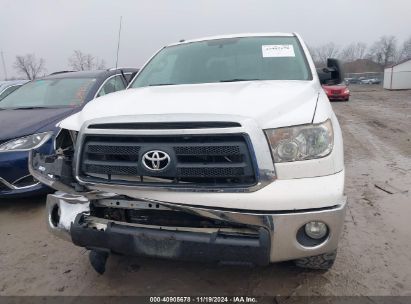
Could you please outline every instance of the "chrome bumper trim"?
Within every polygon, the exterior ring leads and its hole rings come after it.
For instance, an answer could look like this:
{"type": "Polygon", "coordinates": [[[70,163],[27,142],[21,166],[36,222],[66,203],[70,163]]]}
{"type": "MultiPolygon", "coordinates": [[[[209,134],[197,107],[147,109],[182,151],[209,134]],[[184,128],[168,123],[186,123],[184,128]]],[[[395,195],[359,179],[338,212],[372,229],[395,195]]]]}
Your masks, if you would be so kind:
{"type": "Polygon", "coordinates": [[[46,220],[47,226],[50,232],[62,239],[67,241],[71,241],[70,231],[70,227],[76,216],[81,213],[85,213],[89,212],[89,202],[86,198],[79,196],[75,196],[59,192],[54,193],[56,194],[49,194],[47,197],[46,209],[47,215],[46,220]],[[54,212],[57,212],[58,217],[56,220],[54,212]]]}
{"type": "MultiPolygon", "coordinates": [[[[37,182],[31,185],[20,187],[16,186],[11,183],[7,182],[7,181],[0,177],[0,183],[1,183],[7,187],[11,190],[19,190],[28,189],[36,186],[40,184],[40,182],[37,182]]],[[[14,182],[16,182],[28,176],[23,176],[25,177],[19,178],[19,179],[14,182]]]]}

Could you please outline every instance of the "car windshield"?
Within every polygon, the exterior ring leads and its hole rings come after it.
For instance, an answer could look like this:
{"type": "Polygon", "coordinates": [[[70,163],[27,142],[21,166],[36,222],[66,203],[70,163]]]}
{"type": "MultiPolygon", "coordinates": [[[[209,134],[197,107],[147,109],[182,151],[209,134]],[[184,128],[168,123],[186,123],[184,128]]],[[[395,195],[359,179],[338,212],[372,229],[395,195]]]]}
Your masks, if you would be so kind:
{"type": "Polygon", "coordinates": [[[229,38],[187,43],[164,48],[148,63],[130,86],[134,88],[149,86],[225,82],[256,80],[312,80],[310,71],[307,65],[306,58],[296,37],[246,37],[244,38],[229,38]]]}
{"type": "Polygon", "coordinates": [[[13,108],[52,107],[60,107],[77,106],[83,103],[91,87],[95,83],[96,79],[92,78],[64,78],[60,79],[42,79],[33,81],[24,85],[17,90],[6,97],[0,102],[0,108],[5,109],[13,108]]]}

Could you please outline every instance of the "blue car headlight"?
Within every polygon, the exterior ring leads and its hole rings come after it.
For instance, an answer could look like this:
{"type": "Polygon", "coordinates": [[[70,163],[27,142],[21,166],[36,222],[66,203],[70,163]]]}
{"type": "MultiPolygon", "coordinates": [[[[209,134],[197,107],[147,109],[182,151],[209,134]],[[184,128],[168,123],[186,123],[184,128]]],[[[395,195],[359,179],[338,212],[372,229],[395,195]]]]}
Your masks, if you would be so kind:
{"type": "Polygon", "coordinates": [[[45,133],[40,133],[27,136],[15,139],[12,140],[7,142],[0,145],[0,152],[21,151],[29,151],[29,150],[38,148],[51,138],[53,134],[53,132],[43,132],[45,133]]]}

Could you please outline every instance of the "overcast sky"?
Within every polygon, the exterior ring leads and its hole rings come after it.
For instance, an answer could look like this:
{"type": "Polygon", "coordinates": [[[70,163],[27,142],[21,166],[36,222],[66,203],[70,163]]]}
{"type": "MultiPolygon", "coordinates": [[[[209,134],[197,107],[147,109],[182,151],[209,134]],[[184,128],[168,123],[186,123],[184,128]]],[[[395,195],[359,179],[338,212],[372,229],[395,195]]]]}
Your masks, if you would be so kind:
{"type": "MultiPolygon", "coordinates": [[[[220,34],[251,32],[299,32],[309,45],[318,45],[331,41],[341,45],[356,41],[362,41],[370,44],[383,35],[395,35],[400,42],[411,36],[411,0],[333,0],[203,0],[0,0],[0,48],[4,53],[8,76],[17,76],[12,66],[16,55],[32,53],[45,59],[48,73],[68,69],[68,59],[75,48],[105,60],[107,66],[114,66],[120,15],[123,21],[119,66],[133,66],[140,67],[154,51],[168,43],[184,39],[220,34]]],[[[0,79],[4,78],[3,66],[0,61],[0,79]]]]}

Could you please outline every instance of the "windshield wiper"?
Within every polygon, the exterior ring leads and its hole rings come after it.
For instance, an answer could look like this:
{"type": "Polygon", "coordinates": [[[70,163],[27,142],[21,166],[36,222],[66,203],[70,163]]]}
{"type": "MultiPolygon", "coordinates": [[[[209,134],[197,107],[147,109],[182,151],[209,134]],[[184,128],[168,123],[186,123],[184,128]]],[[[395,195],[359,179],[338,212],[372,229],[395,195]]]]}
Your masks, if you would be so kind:
{"type": "Polygon", "coordinates": [[[20,107],[4,108],[5,109],[15,110],[34,109],[48,109],[52,107],[40,106],[28,106],[26,107],[20,107]]]}
{"type": "MultiPolygon", "coordinates": [[[[233,79],[220,80],[217,82],[234,82],[247,81],[251,81],[262,80],[260,79],[246,79],[237,78],[233,79]]],[[[154,84],[150,84],[147,86],[163,86],[178,85],[175,83],[158,83],[154,84]]]]}
{"type": "Polygon", "coordinates": [[[150,84],[147,86],[164,86],[175,85],[177,84],[171,83],[158,83],[156,84],[150,84]]]}
{"type": "Polygon", "coordinates": [[[219,82],[234,82],[249,81],[253,81],[260,80],[262,79],[245,79],[239,78],[235,78],[233,79],[219,80],[219,82]]]}

